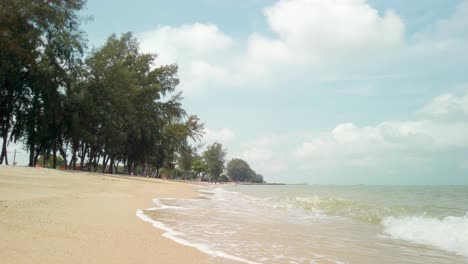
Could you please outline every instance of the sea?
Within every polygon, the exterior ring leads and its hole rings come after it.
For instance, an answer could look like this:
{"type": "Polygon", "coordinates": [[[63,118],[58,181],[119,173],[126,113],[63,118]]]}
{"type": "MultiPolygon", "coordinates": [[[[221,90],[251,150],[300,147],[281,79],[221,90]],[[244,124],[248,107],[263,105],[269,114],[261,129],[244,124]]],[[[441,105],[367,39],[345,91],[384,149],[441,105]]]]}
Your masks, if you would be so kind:
{"type": "Polygon", "coordinates": [[[220,186],[197,187],[199,197],[192,199],[179,199],[167,198],[154,200],[155,207],[137,211],[137,216],[163,230],[165,236],[181,244],[193,247],[210,255],[212,263],[436,263],[468,263],[468,186],[369,186],[365,185],[347,186],[323,185],[238,185],[219,187],[220,186]]]}

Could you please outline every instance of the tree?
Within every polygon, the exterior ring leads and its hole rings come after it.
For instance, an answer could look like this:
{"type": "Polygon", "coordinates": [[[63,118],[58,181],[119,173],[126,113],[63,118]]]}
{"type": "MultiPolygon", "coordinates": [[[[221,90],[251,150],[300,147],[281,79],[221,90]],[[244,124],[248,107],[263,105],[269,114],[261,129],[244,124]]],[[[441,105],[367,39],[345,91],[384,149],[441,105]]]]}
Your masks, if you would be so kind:
{"type": "MultiPolygon", "coordinates": [[[[38,159],[37,164],[42,166],[46,168],[53,168],[54,165],[52,160],[48,159],[47,160],[44,156],[40,156],[38,159]]],[[[62,157],[58,157],[56,163],[55,167],[56,166],[60,167],[65,166],[65,162],[62,157]]]]}
{"type": "Polygon", "coordinates": [[[200,178],[203,182],[204,178],[208,172],[208,169],[206,164],[202,156],[196,154],[193,159],[192,164],[193,179],[194,178],[200,178]]]}
{"type": "Polygon", "coordinates": [[[184,146],[180,149],[178,159],[178,166],[183,172],[184,177],[185,181],[187,178],[187,174],[191,179],[190,174],[192,167],[193,161],[195,157],[194,149],[192,147],[188,146],[184,146]]]}
{"type": "Polygon", "coordinates": [[[35,1],[21,0],[5,0],[0,2],[0,125],[3,142],[0,164],[6,158],[6,145],[10,140],[17,141],[26,133],[28,137],[27,144],[30,148],[31,161],[35,156],[36,145],[40,144],[49,143],[47,139],[43,140],[37,137],[38,132],[48,129],[40,126],[51,125],[52,118],[42,118],[41,114],[57,113],[57,88],[63,83],[64,77],[72,67],[76,59],[82,52],[83,43],[82,34],[79,28],[80,20],[77,12],[84,6],[85,0],[52,1],[40,0],[35,1]],[[48,107],[48,111],[42,111],[44,106],[48,107]]]}
{"type": "Polygon", "coordinates": [[[203,127],[196,116],[188,116],[182,106],[182,97],[180,93],[170,96],[179,82],[177,75],[177,65],[153,66],[157,56],[140,52],[138,43],[131,33],[125,33],[119,37],[115,35],[111,35],[102,47],[94,51],[86,61],[87,71],[82,86],[81,97],[82,111],[81,124],[82,136],[81,140],[73,139],[75,143],[73,153],[79,152],[83,163],[84,157],[88,157],[88,169],[96,170],[101,159],[103,173],[109,163],[109,173],[113,172],[116,160],[124,163],[128,174],[136,174],[141,173],[146,176],[152,176],[159,175],[160,169],[164,168],[168,171],[174,171],[177,159],[188,146],[188,139],[198,140],[203,127]]]}
{"type": "Polygon", "coordinates": [[[256,183],[265,183],[265,182],[262,175],[260,174],[255,174],[251,180],[251,182],[256,183]]]}
{"type": "Polygon", "coordinates": [[[80,12],[86,0],[53,1],[39,0],[0,0],[0,135],[3,139],[0,157],[0,163],[8,162],[6,148],[9,141],[23,140],[29,151],[29,166],[35,166],[40,156],[42,163],[55,168],[61,161],[75,169],[79,160],[83,169],[113,173],[122,162],[129,174],[141,173],[147,176],[159,175],[159,170],[163,168],[173,172],[177,165],[187,174],[191,171],[193,153],[189,141],[198,141],[202,134],[203,126],[197,116],[187,114],[182,107],[182,94],[174,92],[179,83],[177,65],[155,66],[157,55],[140,52],[138,41],[130,32],[119,36],[111,35],[103,46],[90,52],[85,60],[83,56],[86,46],[80,26],[80,12]]]}
{"type": "Polygon", "coordinates": [[[6,145],[9,140],[15,141],[25,137],[30,153],[30,165],[33,166],[42,152],[48,156],[53,149],[54,161],[60,139],[62,112],[61,106],[62,94],[60,89],[64,87],[68,76],[83,53],[84,44],[83,35],[79,28],[81,20],[78,14],[85,4],[84,0],[55,1],[35,0],[31,1],[21,0],[6,0],[0,2],[0,58],[1,62],[0,71],[0,123],[3,140],[2,153],[0,161],[6,160],[6,145]]]}
{"type": "Polygon", "coordinates": [[[203,158],[206,164],[208,175],[209,173],[210,179],[211,181],[215,181],[215,182],[219,181],[220,176],[224,170],[225,166],[225,161],[226,151],[221,147],[223,146],[219,143],[214,143],[211,145],[207,146],[206,150],[203,153],[203,158]]]}
{"type": "Polygon", "coordinates": [[[229,182],[230,178],[229,180],[229,177],[223,174],[223,176],[222,174],[219,178],[219,182],[226,183],[224,182],[229,182]]]}
{"type": "Polygon", "coordinates": [[[255,173],[250,167],[247,162],[241,159],[231,159],[227,165],[227,174],[233,181],[242,182],[249,181],[254,178],[255,174],[255,173]]]}
{"type": "Polygon", "coordinates": [[[241,159],[239,159],[235,158],[235,159],[230,160],[227,165],[227,175],[229,176],[231,180],[239,182],[247,182],[260,183],[264,183],[263,176],[259,174],[258,174],[253,170],[251,168],[247,162],[241,159]]]}

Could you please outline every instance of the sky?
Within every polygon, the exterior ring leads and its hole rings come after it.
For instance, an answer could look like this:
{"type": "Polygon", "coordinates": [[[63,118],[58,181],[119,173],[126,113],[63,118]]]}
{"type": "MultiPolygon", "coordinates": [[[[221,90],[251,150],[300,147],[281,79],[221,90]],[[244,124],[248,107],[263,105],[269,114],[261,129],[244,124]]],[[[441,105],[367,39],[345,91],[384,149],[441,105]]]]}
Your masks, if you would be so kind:
{"type": "Polygon", "coordinates": [[[228,152],[228,158],[243,158],[269,182],[324,184],[468,184],[468,0],[385,1],[381,0],[227,0],[167,1],[143,0],[123,1],[89,0],[84,15],[92,17],[83,27],[88,37],[90,48],[99,48],[111,33],[134,32],[143,51],[159,54],[158,65],[178,63],[181,83],[178,89],[184,94],[184,106],[190,114],[197,114],[205,124],[205,144],[221,142],[228,152]]]}

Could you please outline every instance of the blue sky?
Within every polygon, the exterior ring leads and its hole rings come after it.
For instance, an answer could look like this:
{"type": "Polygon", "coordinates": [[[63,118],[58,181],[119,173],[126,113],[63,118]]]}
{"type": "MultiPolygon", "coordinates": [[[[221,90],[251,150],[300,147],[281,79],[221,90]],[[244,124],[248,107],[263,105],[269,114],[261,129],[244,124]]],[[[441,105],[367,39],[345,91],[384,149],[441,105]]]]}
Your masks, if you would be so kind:
{"type": "Polygon", "coordinates": [[[346,184],[468,184],[468,50],[468,0],[385,1],[381,0],[261,0],[228,1],[210,0],[188,1],[118,1],[90,0],[84,13],[95,17],[85,25],[90,47],[99,47],[111,33],[135,32],[144,51],[160,54],[159,64],[176,63],[180,66],[181,89],[185,95],[184,105],[190,113],[198,114],[207,128],[205,142],[221,141],[228,151],[228,158],[239,157],[245,159],[269,181],[346,184]]]}

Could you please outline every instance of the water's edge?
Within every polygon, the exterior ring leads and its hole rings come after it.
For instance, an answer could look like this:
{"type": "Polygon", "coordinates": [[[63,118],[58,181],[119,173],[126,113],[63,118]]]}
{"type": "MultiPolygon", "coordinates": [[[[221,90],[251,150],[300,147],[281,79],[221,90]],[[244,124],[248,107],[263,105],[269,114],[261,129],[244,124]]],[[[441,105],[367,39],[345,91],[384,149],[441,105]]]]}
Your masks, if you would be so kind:
{"type": "Polygon", "coordinates": [[[148,211],[155,211],[170,208],[175,208],[171,206],[167,206],[162,203],[162,200],[171,200],[176,198],[156,198],[152,201],[159,207],[155,207],[144,209],[138,209],[136,212],[136,216],[145,222],[152,224],[152,226],[164,231],[165,232],[161,235],[177,243],[182,245],[191,247],[196,249],[203,253],[207,254],[214,257],[219,257],[238,262],[250,264],[259,264],[261,263],[251,261],[240,257],[234,256],[222,251],[212,249],[209,245],[197,243],[193,243],[187,240],[181,238],[177,236],[180,233],[172,229],[163,223],[155,220],[150,217],[143,212],[148,211]]]}

